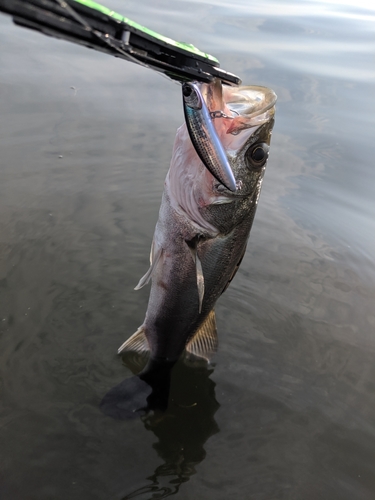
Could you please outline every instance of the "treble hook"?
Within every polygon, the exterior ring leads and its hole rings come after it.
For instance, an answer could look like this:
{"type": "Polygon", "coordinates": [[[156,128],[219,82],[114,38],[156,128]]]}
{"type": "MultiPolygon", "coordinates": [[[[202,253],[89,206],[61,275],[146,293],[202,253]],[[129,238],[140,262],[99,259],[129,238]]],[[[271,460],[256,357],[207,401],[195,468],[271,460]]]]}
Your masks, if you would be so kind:
{"type": "MultiPolygon", "coordinates": [[[[225,114],[225,113],[220,110],[216,110],[218,111],[214,111],[210,112],[210,115],[211,119],[219,118],[234,119],[234,117],[229,116],[225,114]]],[[[238,117],[239,113],[237,111],[233,110],[232,110],[238,117]]]]}

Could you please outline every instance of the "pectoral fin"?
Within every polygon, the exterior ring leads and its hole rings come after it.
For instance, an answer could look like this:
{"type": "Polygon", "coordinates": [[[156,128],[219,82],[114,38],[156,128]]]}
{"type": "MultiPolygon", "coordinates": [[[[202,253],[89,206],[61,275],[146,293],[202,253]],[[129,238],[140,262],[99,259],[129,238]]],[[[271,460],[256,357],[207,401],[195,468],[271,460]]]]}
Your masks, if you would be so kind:
{"type": "Polygon", "coordinates": [[[197,253],[197,245],[199,241],[200,236],[198,235],[191,240],[187,241],[186,242],[193,258],[196,268],[196,276],[198,293],[199,303],[199,313],[201,313],[205,289],[203,271],[202,264],[197,253]]]}
{"type": "Polygon", "coordinates": [[[119,354],[125,351],[133,351],[137,352],[141,354],[149,351],[149,345],[147,339],[145,335],[145,331],[142,325],[129,339],[122,344],[118,350],[118,354],[119,354]]]}
{"type": "Polygon", "coordinates": [[[139,290],[149,282],[164,250],[160,247],[156,247],[154,239],[151,246],[150,259],[150,267],[146,274],[142,277],[137,285],[134,289],[135,290],[139,290]]]}
{"type": "Polygon", "coordinates": [[[205,359],[209,362],[210,357],[217,351],[218,343],[215,314],[214,310],[212,310],[186,346],[186,351],[197,356],[205,359]]]}

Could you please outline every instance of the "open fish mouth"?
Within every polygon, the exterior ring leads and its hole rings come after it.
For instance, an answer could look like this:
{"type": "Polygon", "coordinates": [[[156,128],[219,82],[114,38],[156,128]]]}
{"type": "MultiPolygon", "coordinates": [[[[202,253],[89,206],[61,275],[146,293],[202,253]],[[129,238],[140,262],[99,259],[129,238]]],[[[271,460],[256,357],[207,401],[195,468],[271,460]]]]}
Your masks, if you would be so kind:
{"type": "Polygon", "coordinates": [[[259,115],[264,113],[275,105],[277,97],[274,91],[269,88],[261,86],[242,86],[244,87],[230,88],[223,87],[223,98],[228,107],[238,115],[240,115],[244,118],[251,119],[259,115]]]}
{"type": "Polygon", "coordinates": [[[233,118],[226,132],[234,135],[239,133],[243,129],[259,126],[269,121],[272,117],[274,113],[274,108],[277,98],[275,92],[269,88],[261,86],[244,86],[242,87],[232,88],[223,87],[223,101],[232,114],[233,118]]]}

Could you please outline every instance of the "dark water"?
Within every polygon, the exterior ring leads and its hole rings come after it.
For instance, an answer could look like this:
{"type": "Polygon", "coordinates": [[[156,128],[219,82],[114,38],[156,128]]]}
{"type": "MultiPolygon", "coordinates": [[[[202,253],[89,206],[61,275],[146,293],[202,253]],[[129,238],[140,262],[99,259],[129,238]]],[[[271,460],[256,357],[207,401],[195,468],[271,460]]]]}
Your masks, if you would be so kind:
{"type": "Polygon", "coordinates": [[[210,368],[177,364],[172,374],[170,404],[166,414],[119,422],[103,415],[97,407],[104,393],[132,374],[116,355],[117,347],[143,322],[149,290],[132,291],[148,266],[148,254],[175,133],[183,118],[179,85],[138,66],[13,26],[8,18],[0,15],[0,495],[3,500],[166,498],[169,494],[181,499],[288,499],[367,500],[375,498],[375,292],[374,237],[375,9],[366,1],[222,2],[123,2],[114,0],[106,5],[172,38],[187,41],[218,57],[224,69],[240,75],[245,83],[271,86],[279,96],[270,160],[248,251],[235,280],[217,305],[220,348],[210,368]]]}

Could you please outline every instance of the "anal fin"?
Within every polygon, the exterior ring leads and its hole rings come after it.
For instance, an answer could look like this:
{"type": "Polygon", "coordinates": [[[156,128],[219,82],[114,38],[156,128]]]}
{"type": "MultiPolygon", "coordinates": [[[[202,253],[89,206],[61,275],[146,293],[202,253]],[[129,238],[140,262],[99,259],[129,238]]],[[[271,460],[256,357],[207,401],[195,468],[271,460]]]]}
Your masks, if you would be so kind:
{"type": "Polygon", "coordinates": [[[203,323],[197,330],[191,339],[186,346],[186,351],[191,354],[206,359],[208,362],[211,357],[217,350],[218,345],[218,341],[216,324],[215,313],[212,309],[203,323]]]}
{"type": "Polygon", "coordinates": [[[122,353],[125,351],[134,351],[141,354],[149,351],[149,345],[145,334],[145,330],[142,325],[129,339],[122,344],[118,350],[118,354],[122,353]]]}

